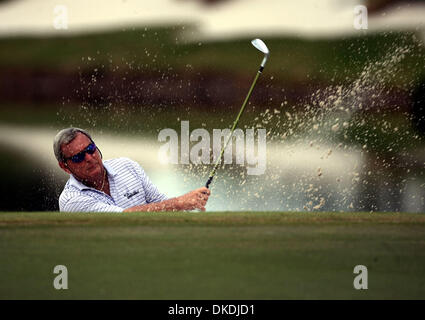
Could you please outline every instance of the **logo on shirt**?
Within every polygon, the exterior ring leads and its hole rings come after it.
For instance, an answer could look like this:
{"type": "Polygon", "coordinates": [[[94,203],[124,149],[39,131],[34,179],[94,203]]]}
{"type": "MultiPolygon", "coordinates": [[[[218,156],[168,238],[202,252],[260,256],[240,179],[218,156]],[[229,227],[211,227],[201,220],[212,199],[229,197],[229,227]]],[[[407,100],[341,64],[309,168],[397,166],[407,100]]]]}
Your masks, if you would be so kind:
{"type": "Polygon", "coordinates": [[[136,190],[134,191],[125,193],[124,196],[128,198],[129,199],[140,192],[140,190],[136,190]]]}

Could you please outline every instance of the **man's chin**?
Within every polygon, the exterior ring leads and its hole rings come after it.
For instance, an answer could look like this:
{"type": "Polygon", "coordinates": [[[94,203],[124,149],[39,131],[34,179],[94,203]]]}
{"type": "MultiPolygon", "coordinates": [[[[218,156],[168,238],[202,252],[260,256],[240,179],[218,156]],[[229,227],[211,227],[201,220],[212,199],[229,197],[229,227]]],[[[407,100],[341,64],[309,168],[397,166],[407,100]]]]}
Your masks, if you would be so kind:
{"type": "Polygon", "coordinates": [[[89,176],[94,178],[95,177],[101,174],[101,170],[100,166],[95,166],[91,168],[88,168],[87,172],[89,176]]]}

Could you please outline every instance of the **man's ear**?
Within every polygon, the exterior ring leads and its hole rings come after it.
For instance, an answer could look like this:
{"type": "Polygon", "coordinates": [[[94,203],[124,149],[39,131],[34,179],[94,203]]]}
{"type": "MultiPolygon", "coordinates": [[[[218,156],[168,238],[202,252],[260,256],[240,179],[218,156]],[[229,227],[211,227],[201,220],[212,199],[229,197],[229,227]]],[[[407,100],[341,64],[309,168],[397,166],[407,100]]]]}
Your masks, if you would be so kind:
{"type": "Polygon", "coordinates": [[[58,162],[59,166],[66,172],[69,174],[72,174],[68,167],[66,163],[62,162],[58,162]]]}

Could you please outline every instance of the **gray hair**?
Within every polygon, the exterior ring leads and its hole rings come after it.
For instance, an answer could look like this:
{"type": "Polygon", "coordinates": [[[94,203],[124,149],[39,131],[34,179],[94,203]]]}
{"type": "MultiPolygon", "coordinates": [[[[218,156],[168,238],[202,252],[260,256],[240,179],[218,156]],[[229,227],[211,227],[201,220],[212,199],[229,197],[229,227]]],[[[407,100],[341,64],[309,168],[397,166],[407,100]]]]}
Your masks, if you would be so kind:
{"type": "Polygon", "coordinates": [[[89,138],[92,143],[94,143],[89,133],[82,129],[78,128],[67,128],[58,132],[54,139],[53,146],[55,156],[58,161],[59,162],[63,162],[65,161],[65,157],[63,154],[62,150],[62,146],[65,145],[69,144],[72,140],[76,138],[77,134],[80,133],[84,135],[88,138],[89,138]]]}

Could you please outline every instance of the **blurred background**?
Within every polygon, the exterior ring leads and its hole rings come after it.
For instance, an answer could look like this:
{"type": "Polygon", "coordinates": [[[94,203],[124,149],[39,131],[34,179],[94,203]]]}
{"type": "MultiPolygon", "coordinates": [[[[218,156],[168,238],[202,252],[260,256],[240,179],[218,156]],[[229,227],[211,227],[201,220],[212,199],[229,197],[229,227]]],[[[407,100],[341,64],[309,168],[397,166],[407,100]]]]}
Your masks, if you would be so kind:
{"type": "Polygon", "coordinates": [[[250,39],[263,38],[272,53],[239,124],[240,128],[267,129],[267,168],[264,175],[248,176],[245,166],[224,164],[215,177],[207,210],[306,211],[389,211],[425,212],[425,105],[425,1],[370,0],[366,1],[314,0],[283,1],[279,0],[161,0],[153,1],[119,0],[102,1],[88,0],[2,0],[0,4],[0,149],[1,195],[0,210],[15,211],[58,210],[58,197],[68,177],[58,166],[53,154],[52,141],[58,130],[72,126],[83,128],[91,132],[105,159],[117,157],[128,157],[138,161],[161,191],[173,197],[205,184],[212,165],[174,165],[160,163],[158,134],[162,129],[171,128],[180,133],[181,121],[190,121],[190,129],[203,128],[209,131],[231,127],[263,56],[251,46],[250,39]],[[357,10],[360,4],[367,7],[367,26],[357,10]]]}

